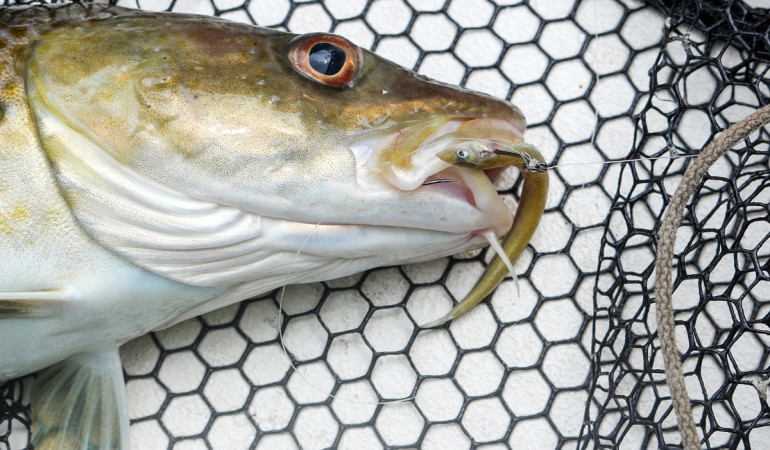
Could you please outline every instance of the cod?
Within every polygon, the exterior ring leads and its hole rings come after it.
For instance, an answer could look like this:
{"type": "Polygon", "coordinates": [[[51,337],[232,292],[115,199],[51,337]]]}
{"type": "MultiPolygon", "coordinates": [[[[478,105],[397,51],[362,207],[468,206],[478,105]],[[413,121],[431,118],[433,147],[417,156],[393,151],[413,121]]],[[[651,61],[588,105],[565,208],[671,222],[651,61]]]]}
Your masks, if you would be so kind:
{"type": "Polygon", "coordinates": [[[374,267],[423,261],[492,244],[499,253],[471,293],[438,323],[454,318],[487,296],[508,272],[509,265],[527,245],[542,215],[548,183],[538,151],[523,143],[524,117],[511,103],[428,80],[329,33],[297,35],[204,17],[144,12],[95,5],[69,4],[0,9],[0,382],[37,372],[31,396],[35,448],[128,448],[128,416],[118,347],[134,337],[286,285],[332,279],[374,267]],[[515,215],[499,198],[491,180],[510,164],[523,170],[523,192],[515,215]],[[472,164],[465,155],[505,152],[504,164],[472,164]]]}

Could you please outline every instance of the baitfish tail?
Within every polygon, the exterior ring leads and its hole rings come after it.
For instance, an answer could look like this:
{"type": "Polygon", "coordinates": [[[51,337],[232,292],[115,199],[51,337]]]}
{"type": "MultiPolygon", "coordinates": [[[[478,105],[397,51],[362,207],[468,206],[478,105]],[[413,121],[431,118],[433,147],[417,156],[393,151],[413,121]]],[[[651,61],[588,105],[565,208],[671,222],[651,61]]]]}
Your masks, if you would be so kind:
{"type": "MultiPolygon", "coordinates": [[[[511,165],[518,167],[521,171],[523,179],[523,188],[518,207],[515,214],[512,227],[505,238],[503,245],[503,249],[510,261],[515,261],[527,246],[535,232],[544,212],[549,183],[547,171],[535,169],[530,165],[534,162],[538,167],[544,163],[544,159],[538,151],[531,147],[526,148],[519,146],[517,152],[520,156],[511,158],[511,165]]],[[[491,293],[508,273],[508,267],[497,255],[487,268],[483,275],[469,294],[448,313],[443,317],[422,327],[429,328],[438,326],[456,318],[463,314],[479,303],[491,293]]]]}

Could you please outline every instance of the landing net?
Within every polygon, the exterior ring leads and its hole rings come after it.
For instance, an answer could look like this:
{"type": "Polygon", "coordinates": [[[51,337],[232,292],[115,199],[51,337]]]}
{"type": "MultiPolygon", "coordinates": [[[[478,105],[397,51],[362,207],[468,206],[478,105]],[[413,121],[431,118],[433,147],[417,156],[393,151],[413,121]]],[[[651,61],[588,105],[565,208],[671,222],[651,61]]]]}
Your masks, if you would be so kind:
{"type": "MultiPolygon", "coordinates": [[[[770,100],[770,12],[755,2],[705,0],[640,2],[629,0],[546,1],[428,0],[293,1],[283,0],[120,0],[122,6],[205,14],[297,32],[332,31],[426,76],[513,100],[528,118],[527,141],[537,146],[553,167],[547,212],[529,250],[515,263],[522,288],[519,296],[512,280],[504,282],[490,299],[457,321],[436,330],[422,330],[417,326],[439,318],[470,290],[492,255],[487,250],[421,264],[372,270],[340,280],[286,288],[279,321],[277,291],[130,341],[121,351],[126,376],[133,448],[473,448],[660,448],[680,445],[656,333],[653,266],[659,220],[690,159],[718,133],[770,100]],[[625,158],[636,162],[602,164],[625,158]],[[288,357],[279,342],[279,326],[288,357]]],[[[767,126],[717,162],[688,206],[676,245],[674,301],[677,339],[696,422],[705,448],[766,448],[770,440],[770,410],[767,387],[770,370],[770,152],[767,126]]],[[[29,378],[0,385],[0,450],[29,447],[29,378]]],[[[513,170],[497,182],[500,193],[513,205],[521,186],[513,170]]]]}

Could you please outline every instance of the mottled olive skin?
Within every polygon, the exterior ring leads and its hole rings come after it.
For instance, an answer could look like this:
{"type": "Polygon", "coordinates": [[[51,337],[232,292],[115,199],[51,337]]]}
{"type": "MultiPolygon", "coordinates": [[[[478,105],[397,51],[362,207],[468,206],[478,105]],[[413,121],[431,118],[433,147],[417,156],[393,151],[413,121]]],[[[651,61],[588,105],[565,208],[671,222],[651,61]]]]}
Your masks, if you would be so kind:
{"type": "MultiPolygon", "coordinates": [[[[428,80],[364,50],[356,78],[346,87],[330,87],[301,75],[286,58],[287,43],[294,35],[206,17],[149,13],[94,5],[72,4],[0,11],[0,353],[0,380],[27,374],[95,346],[114,347],[141,334],[291,282],[320,280],[380,265],[423,260],[484,245],[476,230],[493,229],[500,235],[510,228],[512,216],[482,172],[464,169],[463,176],[475,186],[476,203],[487,202],[484,210],[433,185],[408,191],[387,187],[367,188],[357,183],[358,161],[348,145],[363,136],[393,133],[453,118],[495,117],[521,130],[525,124],[518,109],[506,102],[428,80]],[[156,184],[177,196],[241,213],[257,224],[249,240],[269,233],[259,250],[271,258],[260,267],[250,255],[254,271],[231,277],[205,278],[205,269],[238,252],[218,256],[194,239],[188,244],[173,226],[197,228],[181,213],[170,222],[152,215],[165,206],[113,182],[108,167],[136,175],[139,184],[156,184]],[[155,242],[117,241],[97,225],[114,219],[119,234],[126,225],[151,227],[158,236],[155,242]],[[168,274],[184,264],[195,264],[196,274],[168,274]],[[184,260],[185,253],[200,244],[201,261],[184,260]],[[149,207],[140,212],[126,201],[149,207]]],[[[410,160],[398,158],[393,164],[408,165],[410,160]]]]}
{"type": "MultiPolygon", "coordinates": [[[[302,37],[199,16],[149,13],[93,5],[71,4],[0,10],[0,382],[39,371],[31,399],[35,448],[128,448],[128,416],[118,346],[142,334],[291,283],[327,280],[379,266],[422,261],[482,246],[486,236],[508,235],[503,246],[509,258],[514,260],[530,240],[544,207],[548,176],[525,171],[522,198],[514,219],[483,171],[436,159],[435,141],[451,146],[455,139],[516,142],[526,126],[520,112],[510,103],[424,79],[363,49],[351,82],[335,88],[301,74],[287,54],[302,37]],[[429,179],[454,178],[454,183],[425,183],[429,179]]],[[[496,259],[471,294],[446,317],[450,319],[484,298],[508,273],[496,259]]]]}
{"type": "MultiPolygon", "coordinates": [[[[81,129],[112,152],[116,159],[144,174],[206,199],[249,209],[275,217],[287,217],[307,221],[325,220],[331,208],[338,222],[382,224],[382,218],[367,217],[369,209],[362,206],[367,193],[353,193],[340,190],[326,197],[323,209],[306,192],[316,189],[332,188],[356,168],[346,144],[387,122],[396,126],[427,121],[438,116],[472,118],[489,116],[524,123],[519,111],[509,103],[424,79],[364,49],[360,72],[349,86],[336,89],[300,75],[285,58],[286,44],[294,35],[206,18],[178,16],[161,28],[143,16],[130,16],[88,21],[77,27],[55,28],[43,31],[31,55],[28,80],[37,84],[47,103],[75,128],[81,129]],[[168,160],[176,160],[176,170],[168,171],[168,160]]],[[[424,211],[442,223],[442,209],[434,197],[421,201],[424,211]]],[[[398,214],[387,225],[404,226],[398,214]]],[[[403,192],[397,195],[414,200],[412,192],[403,192]]]]}

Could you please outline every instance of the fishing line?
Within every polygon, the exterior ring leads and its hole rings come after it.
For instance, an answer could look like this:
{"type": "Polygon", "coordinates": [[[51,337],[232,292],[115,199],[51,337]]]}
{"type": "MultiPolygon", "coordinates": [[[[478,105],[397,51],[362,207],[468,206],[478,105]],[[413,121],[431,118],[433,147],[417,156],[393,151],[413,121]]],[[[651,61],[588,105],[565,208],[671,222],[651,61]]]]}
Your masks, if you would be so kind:
{"type": "MultiPolygon", "coordinates": [[[[546,171],[568,166],[601,165],[650,161],[665,159],[693,158],[698,154],[647,157],[576,163],[567,163],[552,165],[537,160],[515,148],[487,139],[462,138],[458,137],[452,141],[467,141],[484,142],[493,144],[508,154],[515,154],[528,161],[523,170],[546,171]]],[[[321,387],[315,384],[299,371],[285,344],[282,324],[283,304],[286,284],[280,290],[277,300],[278,306],[277,318],[279,341],[284,354],[287,358],[294,374],[304,381],[309,386],[319,392],[326,392],[321,387]]],[[[509,270],[509,275],[514,281],[517,291],[517,295],[520,295],[520,283],[512,263],[502,249],[496,237],[492,232],[480,234],[490,243],[490,249],[498,255],[509,270]]],[[[343,397],[331,393],[326,397],[356,404],[369,405],[383,405],[407,402],[416,399],[414,395],[401,398],[374,402],[362,401],[351,398],[343,397]]],[[[296,252],[296,256],[300,255],[308,241],[332,213],[330,212],[316,222],[296,252]]],[[[418,147],[395,160],[386,162],[385,166],[391,166],[425,148],[418,147]]],[[[446,179],[439,179],[423,184],[423,186],[455,181],[446,179]]],[[[363,181],[369,181],[380,174],[374,171],[363,181]]],[[[381,395],[374,387],[375,395],[381,395]]],[[[369,165],[367,161],[362,167],[369,165]]]]}
{"type": "Polygon", "coordinates": [[[698,156],[698,154],[689,154],[687,155],[664,156],[637,158],[600,161],[585,162],[579,163],[564,163],[556,165],[548,165],[546,170],[550,170],[563,167],[591,165],[604,165],[631,162],[638,162],[662,160],[667,159],[672,160],[684,158],[694,158],[698,156]]]}
{"type": "Polygon", "coordinates": [[[529,155],[520,151],[515,145],[502,144],[496,141],[488,139],[479,139],[458,137],[452,139],[459,141],[469,141],[490,143],[496,145],[501,152],[509,156],[518,156],[528,161],[529,167],[525,167],[524,170],[544,171],[557,169],[562,167],[592,165],[602,165],[617,164],[631,162],[640,162],[662,160],[668,159],[673,160],[683,158],[692,158],[697,157],[699,153],[681,155],[675,153],[675,150],[669,150],[670,156],[647,156],[635,158],[619,159],[610,159],[602,161],[593,161],[574,163],[568,163],[550,164],[544,161],[537,161],[529,155]],[[533,163],[529,164],[530,160],[533,163]]]}
{"type": "MultiPolygon", "coordinates": [[[[282,323],[281,316],[284,296],[286,284],[280,290],[278,298],[278,326],[279,340],[285,356],[288,358],[290,366],[295,374],[312,388],[321,393],[326,391],[312,382],[299,371],[294,363],[292,357],[288,354],[283,337],[283,328],[280,324],[282,323]]],[[[412,396],[389,400],[375,402],[361,401],[352,398],[342,397],[331,393],[326,397],[356,404],[369,405],[383,405],[407,402],[415,399],[417,396],[412,396]]],[[[375,395],[380,395],[374,388],[375,395]]]]}
{"type": "MultiPolygon", "coordinates": [[[[289,354],[286,348],[283,334],[282,319],[283,303],[286,285],[280,288],[278,299],[278,307],[277,318],[279,341],[283,351],[289,362],[290,366],[295,374],[312,388],[320,392],[325,392],[322,388],[313,383],[298,370],[293,359],[289,354]]],[[[337,399],[355,404],[372,405],[382,405],[405,402],[413,400],[417,397],[412,396],[389,400],[374,402],[359,401],[351,398],[341,397],[331,393],[326,398],[337,399]]],[[[307,234],[306,238],[299,247],[296,253],[296,257],[300,255],[303,249],[309,240],[331,214],[331,212],[321,218],[307,234]]],[[[419,149],[418,148],[396,160],[396,162],[411,155],[419,149]]],[[[369,181],[377,175],[376,171],[370,175],[365,181],[369,181]]],[[[446,180],[436,180],[436,183],[447,182],[446,180]]],[[[395,162],[388,162],[387,165],[393,165],[395,162]]],[[[380,395],[374,388],[375,395],[380,395]]],[[[368,162],[364,166],[368,165],[368,162]]]]}

